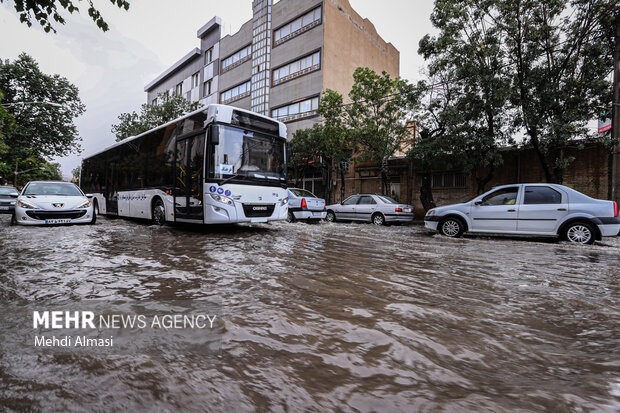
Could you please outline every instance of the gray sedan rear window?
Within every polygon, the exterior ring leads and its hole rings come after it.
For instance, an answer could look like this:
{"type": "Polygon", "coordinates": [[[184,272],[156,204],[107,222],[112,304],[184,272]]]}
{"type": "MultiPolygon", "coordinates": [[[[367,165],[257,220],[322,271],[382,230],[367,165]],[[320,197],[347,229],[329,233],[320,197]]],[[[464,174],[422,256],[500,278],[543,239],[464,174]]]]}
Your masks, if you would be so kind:
{"type": "Polygon", "coordinates": [[[531,186],[525,188],[524,204],[560,204],[562,200],[561,194],[557,191],[549,187],[541,186],[531,186]]]}

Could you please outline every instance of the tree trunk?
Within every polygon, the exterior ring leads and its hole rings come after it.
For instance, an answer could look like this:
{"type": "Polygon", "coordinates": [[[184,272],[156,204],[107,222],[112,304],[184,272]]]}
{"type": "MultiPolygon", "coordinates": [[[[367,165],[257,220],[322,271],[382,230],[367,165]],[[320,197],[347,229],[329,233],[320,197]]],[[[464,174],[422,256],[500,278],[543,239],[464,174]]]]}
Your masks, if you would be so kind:
{"type": "Polygon", "coordinates": [[[495,165],[491,164],[488,174],[483,178],[476,177],[477,189],[477,195],[478,195],[482,194],[485,190],[485,186],[493,179],[494,175],[495,165]]]}
{"type": "Polygon", "coordinates": [[[535,152],[539,159],[542,168],[545,175],[545,178],[548,183],[553,183],[554,177],[549,166],[548,160],[545,155],[541,150],[537,131],[532,129],[528,134],[530,135],[530,139],[535,152]]]}
{"type": "Polygon", "coordinates": [[[342,202],[345,198],[345,172],[343,165],[341,165],[340,170],[340,177],[341,181],[340,192],[340,201],[342,202]]]}
{"type": "Polygon", "coordinates": [[[420,200],[426,212],[436,207],[433,197],[431,183],[431,175],[430,171],[426,171],[426,172],[422,174],[422,182],[420,188],[420,200]]]}

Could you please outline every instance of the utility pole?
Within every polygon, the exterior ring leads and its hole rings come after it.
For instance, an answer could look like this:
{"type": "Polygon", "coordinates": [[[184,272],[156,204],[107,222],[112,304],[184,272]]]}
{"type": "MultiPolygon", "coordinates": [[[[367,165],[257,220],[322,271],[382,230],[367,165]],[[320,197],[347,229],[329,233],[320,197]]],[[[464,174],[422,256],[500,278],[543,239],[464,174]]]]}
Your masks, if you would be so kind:
{"type": "MultiPolygon", "coordinates": [[[[615,143],[620,142],[620,7],[617,5],[614,11],[615,15],[615,29],[614,68],[613,91],[612,118],[612,137],[615,143]]],[[[612,187],[612,199],[620,203],[620,145],[616,145],[614,149],[613,158],[612,187]]]]}

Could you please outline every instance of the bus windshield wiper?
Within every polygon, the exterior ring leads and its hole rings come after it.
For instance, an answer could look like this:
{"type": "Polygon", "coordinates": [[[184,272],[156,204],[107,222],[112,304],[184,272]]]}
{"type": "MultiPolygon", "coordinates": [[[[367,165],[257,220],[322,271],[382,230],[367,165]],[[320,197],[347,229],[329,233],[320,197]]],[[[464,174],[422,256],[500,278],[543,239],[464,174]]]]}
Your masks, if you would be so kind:
{"type": "Polygon", "coordinates": [[[219,186],[223,186],[224,185],[232,180],[236,179],[242,176],[246,176],[247,175],[238,174],[234,174],[234,175],[230,177],[225,179],[219,183],[219,186]]]}

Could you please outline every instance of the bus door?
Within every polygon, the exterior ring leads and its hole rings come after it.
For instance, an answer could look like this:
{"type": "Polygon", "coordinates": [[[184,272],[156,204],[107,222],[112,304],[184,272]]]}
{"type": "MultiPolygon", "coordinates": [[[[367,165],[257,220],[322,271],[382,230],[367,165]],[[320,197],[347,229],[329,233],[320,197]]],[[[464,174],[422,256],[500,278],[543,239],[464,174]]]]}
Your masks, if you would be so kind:
{"type": "Polygon", "coordinates": [[[118,160],[113,160],[108,163],[106,173],[106,184],[105,191],[104,195],[106,199],[106,213],[118,214],[118,160]]]}
{"type": "Polygon", "coordinates": [[[174,190],[175,220],[187,220],[203,222],[204,217],[203,204],[203,185],[205,137],[205,130],[202,129],[177,138],[175,148],[175,181],[174,190]]]}

